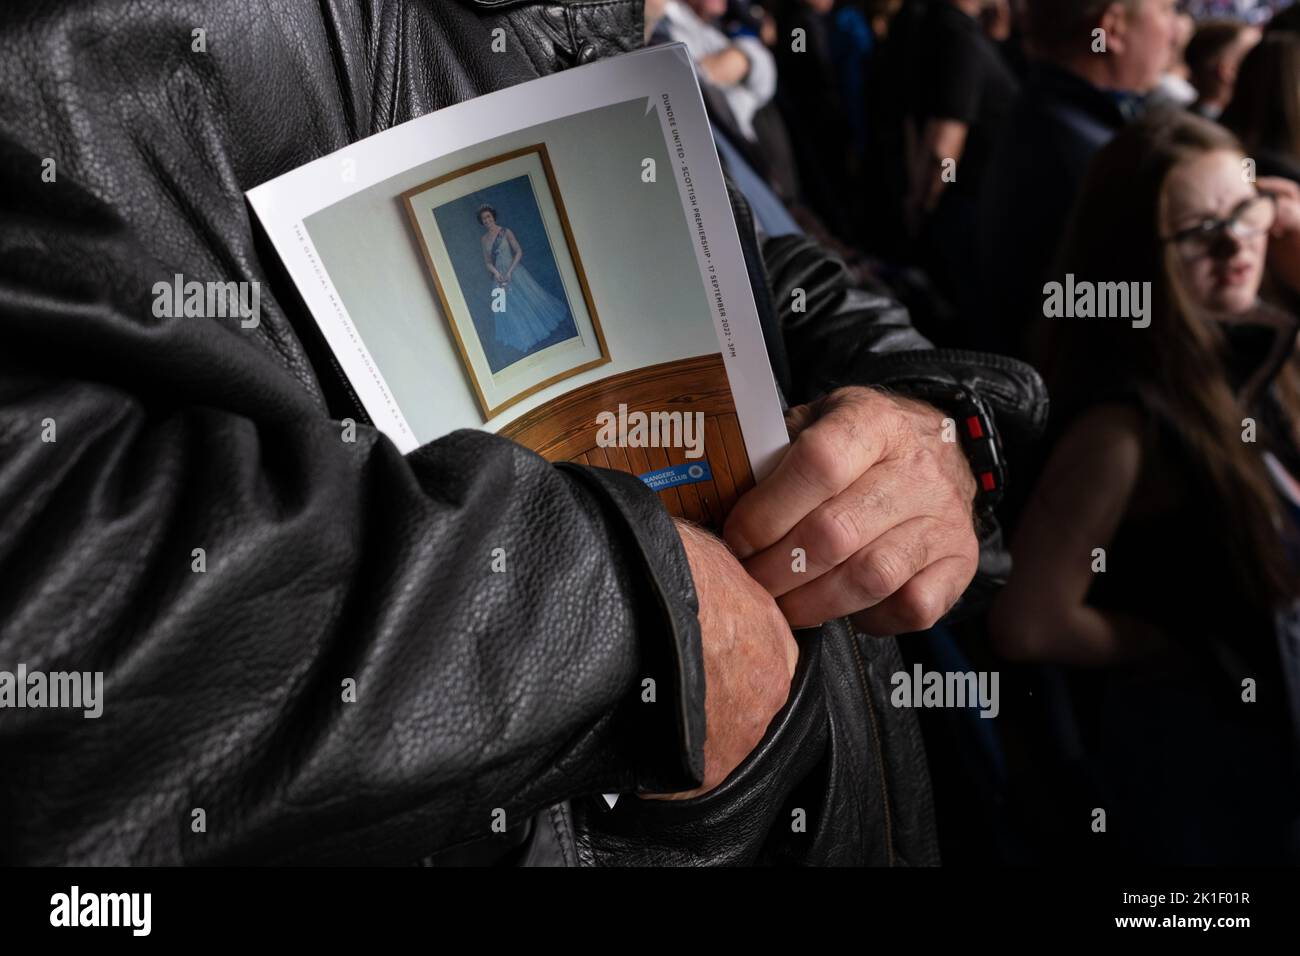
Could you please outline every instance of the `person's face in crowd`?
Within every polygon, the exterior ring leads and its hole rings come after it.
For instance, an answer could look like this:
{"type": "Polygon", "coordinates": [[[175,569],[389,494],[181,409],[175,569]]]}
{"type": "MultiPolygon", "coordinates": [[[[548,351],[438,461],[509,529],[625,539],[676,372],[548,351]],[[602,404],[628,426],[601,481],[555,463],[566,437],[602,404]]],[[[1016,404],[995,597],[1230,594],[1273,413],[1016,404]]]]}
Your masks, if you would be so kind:
{"type": "Polygon", "coordinates": [[[1113,6],[1121,8],[1111,31],[1110,47],[1117,60],[1119,88],[1143,94],[1153,88],[1169,65],[1177,27],[1176,0],[1135,0],[1129,5],[1118,3],[1113,6]]]}
{"type": "Polygon", "coordinates": [[[1161,236],[1179,238],[1168,241],[1171,279],[1190,304],[1213,314],[1242,314],[1254,306],[1263,275],[1269,229],[1273,223],[1274,207],[1243,174],[1243,155],[1232,151],[1219,150],[1199,155],[1172,167],[1162,189],[1161,236]],[[1235,224],[1214,229],[1190,232],[1210,220],[1223,220],[1236,215],[1235,224]]]}

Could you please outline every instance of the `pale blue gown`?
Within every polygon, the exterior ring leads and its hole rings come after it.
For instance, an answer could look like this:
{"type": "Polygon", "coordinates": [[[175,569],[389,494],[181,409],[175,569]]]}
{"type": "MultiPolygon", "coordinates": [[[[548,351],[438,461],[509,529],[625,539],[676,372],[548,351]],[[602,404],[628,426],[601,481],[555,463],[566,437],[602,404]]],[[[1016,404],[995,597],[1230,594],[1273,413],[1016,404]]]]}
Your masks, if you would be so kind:
{"type": "MultiPolygon", "coordinates": [[[[504,311],[496,313],[495,335],[498,341],[515,349],[526,352],[551,335],[569,316],[566,303],[556,298],[533,278],[521,262],[515,269],[505,290],[504,311]]],[[[504,227],[498,231],[491,248],[490,258],[498,272],[504,276],[513,260],[513,252],[504,227]]]]}

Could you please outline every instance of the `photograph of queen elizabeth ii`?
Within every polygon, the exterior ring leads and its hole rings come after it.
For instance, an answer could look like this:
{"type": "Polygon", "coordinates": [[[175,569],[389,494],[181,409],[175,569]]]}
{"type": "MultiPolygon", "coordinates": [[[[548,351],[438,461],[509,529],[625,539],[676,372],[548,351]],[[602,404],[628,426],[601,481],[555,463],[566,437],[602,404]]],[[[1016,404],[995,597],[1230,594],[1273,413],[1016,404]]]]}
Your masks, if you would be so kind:
{"type": "Polygon", "coordinates": [[[578,252],[543,143],[478,162],[406,191],[402,196],[471,384],[486,420],[524,398],[556,382],[610,360],[578,252]]]}
{"type": "MultiPolygon", "coordinates": [[[[541,281],[523,264],[524,250],[514,229],[501,221],[497,206],[485,201],[475,209],[477,220],[483,230],[480,240],[483,262],[493,282],[489,299],[493,313],[491,325],[494,348],[489,353],[494,371],[548,343],[562,341],[578,334],[548,244],[538,253],[540,244],[529,243],[541,281]]],[[[445,221],[456,215],[462,199],[433,211],[446,234],[454,224],[445,221]]],[[[521,177],[484,192],[501,193],[512,187],[529,185],[527,179],[521,177]]],[[[534,208],[523,207],[532,215],[520,216],[541,223],[534,208]]],[[[541,238],[544,232],[531,230],[541,238]]]]}

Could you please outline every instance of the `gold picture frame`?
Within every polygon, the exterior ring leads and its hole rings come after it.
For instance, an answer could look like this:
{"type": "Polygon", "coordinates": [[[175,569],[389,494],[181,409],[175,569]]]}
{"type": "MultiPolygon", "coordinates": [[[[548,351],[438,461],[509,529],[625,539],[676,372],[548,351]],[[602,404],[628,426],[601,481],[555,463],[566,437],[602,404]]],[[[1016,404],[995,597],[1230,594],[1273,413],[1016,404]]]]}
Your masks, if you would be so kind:
{"type": "MultiPolygon", "coordinates": [[[[568,215],[545,143],[536,143],[467,165],[406,190],[400,194],[439,302],[451,332],[485,422],[549,386],[612,361],[568,215]],[[579,338],[588,319],[593,341],[581,350],[570,348],[564,353],[575,353],[576,363],[553,370],[541,359],[530,364],[533,375],[520,374],[517,388],[507,385],[499,388],[496,379],[514,367],[493,371],[483,358],[486,352],[437,222],[421,222],[417,197],[427,204],[430,192],[487,169],[522,160],[524,165],[535,158],[564,241],[564,251],[580,294],[585,317],[578,316],[557,244],[546,227],[548,215],[531,172],[527,173],[547,239],[552,260],[565,287],[568,310],[579,338]],[[430,228],[438,239],[431,249],[430,228]],[[475,349],[467,341],[468,334],[473,334],[475,349]]],[[[567,340],[542,350],[538,355],[567,344],[567,340]]],[[[506,183],[512,177],[504,176],[498,183],[506,183]]],[[[431,217],[436,206],[429,206],[431,217]]]]}

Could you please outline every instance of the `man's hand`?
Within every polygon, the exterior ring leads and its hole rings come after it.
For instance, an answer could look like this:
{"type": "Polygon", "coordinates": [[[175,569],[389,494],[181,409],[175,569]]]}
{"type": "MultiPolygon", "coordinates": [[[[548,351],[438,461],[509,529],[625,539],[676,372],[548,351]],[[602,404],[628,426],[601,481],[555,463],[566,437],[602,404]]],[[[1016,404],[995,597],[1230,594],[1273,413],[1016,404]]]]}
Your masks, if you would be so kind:
{"type": "Polygon", "coordinates": [[[839,616],[854,615],[854,623],[865,632],[882,636],[930,628],[957,600],[978,569],[979,547],[972,516],[976,482],[959,443],[943,441],[943,413],[924,403],[859,387],[839,389],[812,405],[793,408],[786,416],[793,443],[772,474],[740,499],[727,519],[723,534],[754,578],[774,596],[792,627],[814,626],[839,616]]]}
{"type": "Polygon", "coordinates": [[[786,702],[798,657],[798,649],[789,627],[772,597],[750,577],[722,542],[706,532],[679,520],[677,524],[698,594],[706,694],[705,704],[706,718],[705,763],[703,786],[698,790],[658,796],[663,799],[682,799],[697,796],[718,786],[758,744],[773,717],[786,702]]]}

